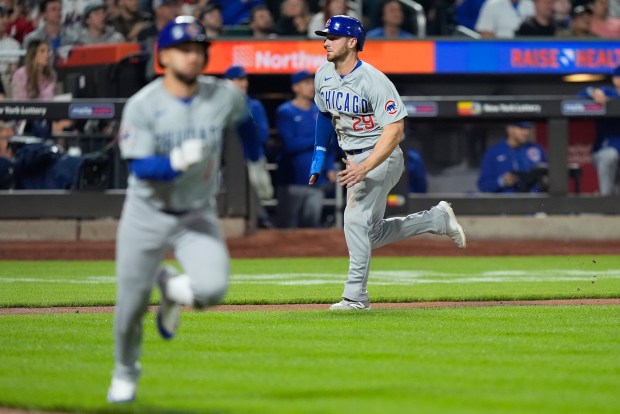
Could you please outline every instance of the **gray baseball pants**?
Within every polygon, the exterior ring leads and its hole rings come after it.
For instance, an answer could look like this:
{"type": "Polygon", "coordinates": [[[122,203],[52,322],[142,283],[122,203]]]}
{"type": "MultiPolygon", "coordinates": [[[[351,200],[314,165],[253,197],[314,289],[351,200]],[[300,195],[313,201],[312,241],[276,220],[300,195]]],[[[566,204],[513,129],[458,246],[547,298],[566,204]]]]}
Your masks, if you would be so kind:
{"type": "MultiPolygon", "coordinates": [[[[387,159],[368,174],[363,181],[347,189],[347,203],[344,215],[344,230],[346,242],[349,251],[350,261],[347,281],[344,288],[343,297],[355,301],[369,301],[367,286],[370,267],[371,253],[373,249],[423,233],[440,234],[446,234],[445,214],[435,208],[401,217],[384,219],[387,196],[400,178],[404,170],[404,160],[402,150],[398,146],[387,159]]],[[[370,155],[371,150],[363,153],[354,155],[348,155],[347,159],[356,163],[360,163],[370,155]]]]}
{"type": "Polygon", "coordinates": [[[227,290],[229,275],[229,256],[215,208],[211,206],[179,215],[175,215],[164,213],[142,199],[128,194],[123,210],[118,230],[116,251],[117,295],[114,325],[115,347],[115,360],[114,377],[136,382],[140,374],[140,368],[138,362],[141,351],[143,317],[147,309],[157,271],[171,248],[188,277],[196,306],[204,306],[216,304],[223,298],[227,290]]]}

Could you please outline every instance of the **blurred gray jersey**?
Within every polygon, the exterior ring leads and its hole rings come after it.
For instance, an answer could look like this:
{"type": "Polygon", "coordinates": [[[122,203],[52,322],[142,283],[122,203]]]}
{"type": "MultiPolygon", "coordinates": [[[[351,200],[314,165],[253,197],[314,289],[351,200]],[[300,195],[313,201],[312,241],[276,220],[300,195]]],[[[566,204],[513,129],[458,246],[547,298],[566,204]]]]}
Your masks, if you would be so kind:
{"type": "Polygon", "coordinates": [[[123,159],[140,159],[153,156],[163,156],[168,157],[173,147],[179,146],[186,139],[199,138],[205,142],[203,161],[192,166],[185,172],[171,181],[143,180],[132,174],[129,178],[128,195],[137,196],[151,202],[159,209],[182,211],[201,207],[214,200],[219,188],[219,171],[221,150],[224,130],[241,120],[249,114],[244,96],[229,81],[211,77],[200,77],[198,93],[190,99],[184,100],[171,95],[164,89],[162,77],[153,81],[128,100],[124,108],[121,125],[119,145],[123,159]]]}
{"type": "Polygon", "coordinates": [[[381,134],[384,126],[397,121],[407,116],[407,111],[394,85],[384,74],[368,63],[363,62],[349,74],[343,77],[338,74],[333,63],[327,62],[317,70],[315,77],[315,101],[320,111],[332,114],[332,122],[337,133],[339,146],[344,150],[350,150],[364,148],[375,145],[381,134]]]}

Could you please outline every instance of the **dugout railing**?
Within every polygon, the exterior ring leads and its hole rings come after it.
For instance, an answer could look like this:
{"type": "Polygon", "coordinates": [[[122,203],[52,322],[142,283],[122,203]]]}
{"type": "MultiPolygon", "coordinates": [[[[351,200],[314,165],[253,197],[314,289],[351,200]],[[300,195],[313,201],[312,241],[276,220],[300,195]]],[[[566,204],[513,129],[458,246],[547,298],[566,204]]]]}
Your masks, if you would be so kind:
{"type": "MultiPolygon", "coordinates": [[[[569,118],[620,117],[620,102],[613,101],[602,107],[569,96],[541,97],[532,98],[517,96],[443,97],[404,97],[410,119],[422,119],[426,122],[494,122],[512,119],[528,119],[547,122],[549,134],[549,194],[490,195],[486,194],[423,194],[409,195],[401,205],[387,207],[389,215],[425,209],[442,199],[449,198],[461,215],[528,214],[539,212],[550,214],[617,214],[620,198],[568,193],[567,155],[569,118]]],[[[53,218],[119,218],[125,192],[123,188],[110,188],[101,191],[56,190],[30,191],[0,190],[0,219],[53,218]]],[[[49,120],[72,119],[116,120],[120,117],[125,99],[76,99],[69,102],[41,101],[0,101],[0,119],[34,119],[43,117],[49,120]]],[[[248,183],[241,149],[237,139],[228,136],[224,153],[223,183],[219,201],[220,214],[224,217],[246,217],[250,223],[254,223],[256,211],[255,197],[250,197],[248,183]]],[[[74,138],[83,146],[96,137],[85,134],[74,138]]],[[[119,164],[118,175],[122,170],[122,162],[117,158],[112,161],[119,164]]],[[[112,177],[111,182],[120,182],[119,177],[112,177]]]]}

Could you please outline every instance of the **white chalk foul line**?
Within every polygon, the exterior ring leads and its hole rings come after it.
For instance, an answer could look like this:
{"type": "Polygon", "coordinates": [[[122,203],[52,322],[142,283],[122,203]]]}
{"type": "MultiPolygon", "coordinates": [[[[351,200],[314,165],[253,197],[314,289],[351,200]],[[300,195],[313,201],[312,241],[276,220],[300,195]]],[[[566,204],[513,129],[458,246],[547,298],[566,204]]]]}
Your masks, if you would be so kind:
{"type": "MultiPolygon", "coordinates": [[[[526,270],[495,270],[476,273],[459,273],[428,271],[413,271],[409,270],[395,271],[371,271],[370,279],[374,285],[402,285],[459,283],[463,284],[476,283],[553,282],[578,281],[587,281],[595,279],[620,279],[620,269],[613,269],[594,272],[574,269],[526,270]]],[[[308,285],[341,284],[347,275],[338,273],[277,273],[273,274],[232,274],[231,284],[296,285],[308,285]]],[[[0,277],[0,283],[38,283],[90,285],[105,284],[114,284],[116,280],[115,276],[106,275],[102,276],[89,276],[81,279],[56,277],[0,277]]]]}

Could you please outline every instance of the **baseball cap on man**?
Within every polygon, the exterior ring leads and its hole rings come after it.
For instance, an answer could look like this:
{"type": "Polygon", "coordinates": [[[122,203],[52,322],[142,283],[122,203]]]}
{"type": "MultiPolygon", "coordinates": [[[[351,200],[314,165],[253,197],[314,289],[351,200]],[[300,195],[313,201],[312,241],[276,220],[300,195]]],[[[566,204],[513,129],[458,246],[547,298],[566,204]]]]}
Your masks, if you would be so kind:
{"type": "Polygon", "coordinates": [[[613,77],[620,76],[620,66],[618,66],[613,70],[612,75],[613,77]]]}
{"type": "Polygon", "coordinates": [[[522,128],[532,128],[534,125],[534,123],[529,121],[513,121],[509,122],[509,125],[514,126],[516,126],[522,128]]]}
{"type": "Polygon", "coordinates": [[[571,16],[574,17],[584,14],[588,14],[592,15],[592,12],[590,8],[584,5],[578,5],[573,8],[571,12],[571,16]]]}
{"type": "Polygon", "coordinates": [[[308,71],[304,70],[294,73],[291,77],[291,85],[294,85],[304,80],[308,79],[313,78],[314,75],[308,71]]]}
{"type": "Polygon", "coordinates": [[[224,74],[224,78],[229,79],[235,79],[247,77],[248,75],[244,67],[240,66],[231,66],[226,70],[224,74]]]}

